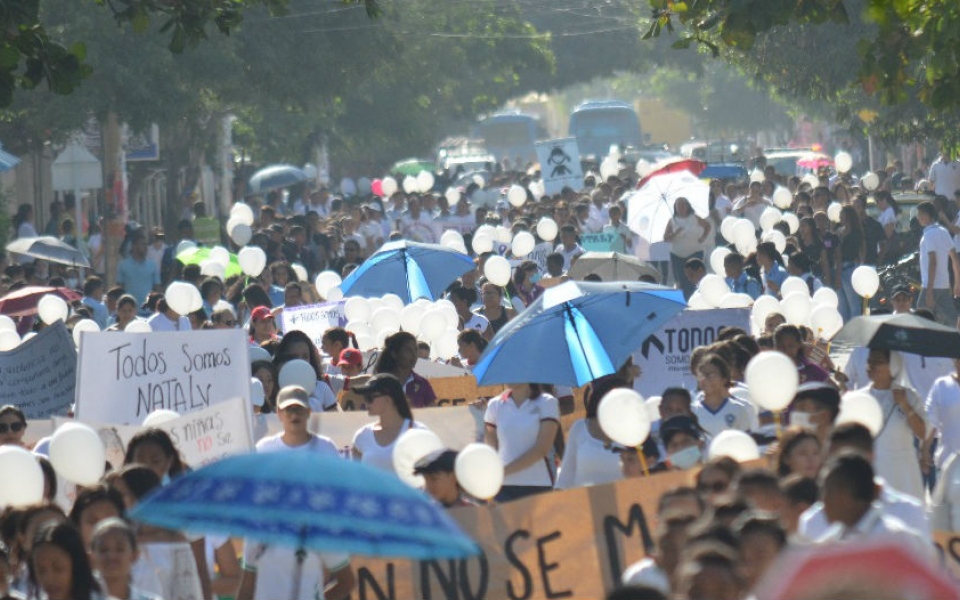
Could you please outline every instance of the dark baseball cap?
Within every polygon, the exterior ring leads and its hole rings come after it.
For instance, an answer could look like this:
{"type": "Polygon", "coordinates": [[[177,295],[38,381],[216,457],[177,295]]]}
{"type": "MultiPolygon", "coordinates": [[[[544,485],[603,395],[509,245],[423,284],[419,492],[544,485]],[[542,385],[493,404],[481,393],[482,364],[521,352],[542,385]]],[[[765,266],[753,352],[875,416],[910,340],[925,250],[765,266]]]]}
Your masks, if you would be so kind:
{"type": "Polygon", "coordinates": [[[402,397],[405,393],[402,383],[394,375],[387,373],[381,373],[373,376],[364,383],[350,388],[357,393],[366,396],[372,396],[376,394],[384,394],[393,397],[402,397]]]}
{"type": "Polygon", "coordinates": [[[415,463],[414,468],[414,475],[421,475],[430,473],[443,472],[453,473],[458,452],[447,449],[442,449],[429,454],[415,463]]]}
{"type": "Polygon", "coordinates": [[[892,289],[891,298],[903,294],[913,297],[913,291],[909,285],[903,284],[899,284],[892,289]]]}

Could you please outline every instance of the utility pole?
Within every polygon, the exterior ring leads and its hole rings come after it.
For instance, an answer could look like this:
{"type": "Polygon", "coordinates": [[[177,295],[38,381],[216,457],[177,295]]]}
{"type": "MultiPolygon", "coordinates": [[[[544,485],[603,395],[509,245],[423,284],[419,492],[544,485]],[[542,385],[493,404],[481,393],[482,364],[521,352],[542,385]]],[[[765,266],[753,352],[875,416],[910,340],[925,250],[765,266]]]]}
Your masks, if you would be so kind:
{"type": "Polygon", "coordinates": [[[104,224],[102,235],[104,247],[105,277],[108,285],[115,283],[116,271],[119,260],[119,248],[125,236],[125,220],[124,207],[118,205],[117,201],[125,196],[125,184],[122,136],[121,128],[116,113],[110,111],[102,128],[102,138],[104,183],[110,186],[110,192],[106,199],[108,208],[104,215],[104,224]]]}

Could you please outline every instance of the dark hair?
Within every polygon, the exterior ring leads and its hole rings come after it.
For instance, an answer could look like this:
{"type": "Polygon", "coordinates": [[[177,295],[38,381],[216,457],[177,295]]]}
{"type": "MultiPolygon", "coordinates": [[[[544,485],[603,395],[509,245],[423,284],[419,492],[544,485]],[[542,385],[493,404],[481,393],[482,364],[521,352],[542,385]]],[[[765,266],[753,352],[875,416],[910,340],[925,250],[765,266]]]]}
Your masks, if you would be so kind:
{"type": "Polygon", "coordinates": [[[747,335],[746,331],[740,327],[723,325],[718,328],[717,337],[717,341],[731,341],[741,335],[747,335]]]}
{"type": "Polygon", "coordinates": [[[20,408],[15,405],[9,404],[0,407],[0,417],[9,414],[13,414],[17,416],[22,423],[26,423],[26,418],[24,412],[20,408]]]}
{"type": "Polygon", "coordinates": [[[595,381],[590,391],[586,404],[586,419],[597,418],[597,413],[598,407],[602,399],[611,391],[615,389],[629,387],[627,381],[618,377],[605,377],[595,381]]]}
{"type": "Polygon", "coordinates": [[[662,515],[668,510],[676,499],[686,497],[693,498],[697,503],[701,513],[706,509],[706,504],[704,498],[695,488],[687,486],[682,486],[673,488],[663,493],[658,500],[657,511],[657,515],[662,515]]]}
{"type": "Polygon", "coordinates": [[[773,242],[762,242],[757,245],[756,254],[759,255],[765,255],[773,261],[781,265],[785,264],[783,258],[773,242]]]}
{"type": "Polygon", "coordinates": [[[307,345],[309,356],[309,361],[315,372],[318,380],[323,378],[324,372],[320,353],[308,335],[302,331],[298,330],[291,330],[285,334],[280,340],[274,356],[274,361],[278,374],[283,364],[295,358],[289,352],[290,347],[294,344],[299,343],[303,343],[307,345]]]}
{"type": "Polygon", "coordinates": [[[390,335],[384,341],[383,349],[380,353],[374,368],[374,373],[394,373],[398,366],[397,355],[402,347],[406,344],[411,342],[416,343],[417,341],[415,336],[409,332],[401,331],[390,335]]]}
{"type": "Polygon", "coordinates": [[[735,531],[742,541],[746,536],[754,534],[765,535],[773,539],[779,549],[783,549],[786,545],[787,541],[786,533],[778,518],[774,515],[755,511],[751,511],[741,516],[736,523],[734,527],[735,531]]]}
{"type": "Polygon", "coordinates": [[[779,343],[786,336],[792,336],[799,344],[799,356],[802,360],[805,355],[803,344],[803,337],[799,328],[795,325],[787,323],[783,323],[776,328],[773,334],[775,344],[779,343]]]}
{"type": "Polygon", "coordinates": [[[488,344],[487,340],[483,336],[478,330],[470,328],[472,329],[466,329],[460,332],[457,337],[457,342],[462,343],[473,344],[481,353],[485,350],[488,344]]]}
{"type": "Polygon", "coordinates": [[[39,548],[45,545],[55,546],[70,556],[71,564],[71,582],[70,599],[75,600],[91,600],[94,592],[99,592],[101,588],[95,579],[81,535],[77,528],[70,522],[44,525],[38,532],[33,542],[31,559],[29,563],[29,570],[30,578],[34,585],[38,586],[36,569],[34,563],[34,556],[39,548]]]}
{"type": "Polygon", "coordinates": [[[685,388],[677,386],[671,386],[664,390],[661,395],[661,401],[668,396],[675,396],[683,398],[689,407],[692,403],[692,397],[689,391],[685,388]]]}
{"type": "Polygon", "coordinates": [[[322,335],[322,340],[338,343],[345,348],[351,347],[356,348],[358,347],[356,337],[353,333],[349,332],[342,327],[334,327],[326,330],[322,335]]]}
{"type": "Polygon", "coordinates": [[[684,269],[688,269],[694,271],[698,271],[707,269],[702,259],[695,257],[693,257],[686,260],[684,264],[684,269]]]}
{"type": "Polygon", "coordinates": [[[928,216],[932,221],[936,222],[938,219],[937,209],[935,204],[930,201],[923,201],[917,205],[916,209],[918,213],[922,212],[928,216]]]}
{"type": "Polygon", "coordinates": [[[731,252],[724,256],[724,261],[723,259],[724,266],[738,267],[742,267],[744,263],[744,256],[737,252],[731,252]]]}
{"type": "Polygon", "coordinates": [[[863,453],[872,454],[874,447],[874,440],[873,436],[868,428],[861,424],[853,422],[848,422],[837,425],[831,432],[829,438],[829,446],[832,452],[839,446],[851,447],[863,453]]]}
{"type": "Polygon", "coordinates": [[[805,504],[810,507],[817,502],[819,492],[817,483],[814,479],[807,477],[803,477],[797,474],[793,474],[782,479],[780,483],[781,491],[788,502],[792,504],[805,504]]]}
{"type": "Polygon", "coordinates": [[[875,500],[877,492],[876,485],[874,481],[875,473],[870,461],[861,454],[854,452],[845,451],[831,458],[824,468],[823,474],[824,487],[833,484],[838,484],[847,489],[854,499],[869,504],[875,500]]]}
{"type": "Polygon", "coordinates": [[[391,399],[398,414],[404,419],[408,419],[413,423],[413,418],[412,411],[405,393],[403,383],[398,380],[392,373],[387,372],[383,373],[378,373],[376,377],[395,381],[395,384],[388,384],[383,390],[391,399]]]}
{"type": "Polygon", "coordinates": [[[94,529],[91,541],[90,547],[95,549],[101,538],[110,533],[115,532],[120,532],[125,536],[131,547],[135,552],[138,547],[135,530],[128,522],[121,518],[114,517],[110,517],[98,523],[94,529]]]}
{"type": "Polygon", "coordinates": [[[124,515],[125,511],[125,507],[123,499],[120,493],[115,489],[101,483],[94,486],[79,488],[76,498],[68,516],[69,520],[76,526],[80,528],[83,512],[92,505],[105,500],[116,508],[119,515],[124,515]]]}
{"type": "Polygon", "coordinates": [[[702,466],[697,473],[695,480],[698,490],[701,486],[701,478],[703,474],[709,470],[716,470],[725,474],[728,478],[731,486],[735,484],[741,472],[741,467],[738,462],[727,456],[711,458],[707,463],[702,466]]]}
{"type": "Polygon", "coordinates": [[[267,369],[272,375],[274,382],[273,391],[271,395],[264,398],[264,404],[261,408],[262,413],[267,413],[275,412],[276,408],[276,397],[279,390],[279,379],[278,368],[272,361],[266,360],[256,360],[251,365],[251,376],[255,377],[257,372],[262,369],[267,369]]]}
{"type": "Polygon", "coordinates": [[[806,440],[814,440],[820,448],[820,442],[818,437],[812,432],[808,430],[799,428],[788,428],[781,438],[779,446],[779,452],[777,460],[777,472],[780,477],[784,477],[791,474],[791,470],[787,463],[788,458],[796,447],[806,440]]]}
{"type": "Polygon", "coordinates": [[[57,495],[58,489],[58,480],[56,472],[49,459],[41,455],[35,455],[44,477],[45,490],[44,501],[53,501],[57,495]]]}
{"type": "Polygon", "coordinates": [[[744,348],[752,357],[760,353],[760,347],[756,339],[746,334],[735,336],[732,341],[744,348]]]}
{"type": "Polygon", "coordinates": [[[161,485],[161,480],[153,470],[146,466],[139,463],[133,463],[125,466],[111,474],[114,478],[118,478],[122,480],[133,497],[138,501],[144,497],[150,492],[161,485]]]}
{"type": "Polygon", "coordinates": [[[611,591],[606,597],[606,600],[668,600],[668,596],[662,593],[659,589],[646,585],[627,585],[611,591]]]}
{"type": "Polygon", "coordinates": [[[102,288],[104,284],[103,280],[99,277],[94,275],[86,278],[83,285],[83,292],[84,296],[91,296],[93,292],[95,292],[98,287],[102,288]]]}
{"type": "Polygon", "coordinates": [[[205,300],[208,294],[215,289],[220,289],[223,293],[224,285],[217,277],[207,277],[201,284],[199,290],[202,297],[205,300]]]}
{"type": "Polygon", "coordinates": [[[255,284],[251,284],[242,289],[242,296],[244,301],[251,310],[257,307],[262,306],[272,309],[273,306],[268,294],[263,289],[260,285],[255,284]]]}
{"type": "Polygon", "coordinates": [[[731,383],[730,365],[717,353],[710,352],[703,356],[699,362],[698,369],[704,365],[707,364],[714,366],[719,370],[721,375],[726,381],[728,385],[731,383]]]}
{"type": "Polygon", "coordinates": [[[171,478],[189,470],[182,461],[179,452],[176,448],[167,432],[157,428],[146,428],[137,432],[129,442],[127,448],[124,459],[124,465],[129,465],[135,462],[134,456],[137,449],[140,445],[152,443],[158,446],[165,455],[171,459],[171,464],[169,468],[168,473],[171,478]]]}
{"type": "Polygon", "coordinates": [[[745,488],[749,487],[766,492],[780,494],[779,481],[776,475],[770,471],[764,468],[754,468],[742,472],[738,481],[738,490],[742,495],[745,488]]]}
{"type": "Polygon", "coordinates": [[[133,296],[129,294],[124,294],[117,300],[117,310],[121,307],[126,304],[132,305],[135,309],[139,309],[139,304],[137,300],[133,296]]]}

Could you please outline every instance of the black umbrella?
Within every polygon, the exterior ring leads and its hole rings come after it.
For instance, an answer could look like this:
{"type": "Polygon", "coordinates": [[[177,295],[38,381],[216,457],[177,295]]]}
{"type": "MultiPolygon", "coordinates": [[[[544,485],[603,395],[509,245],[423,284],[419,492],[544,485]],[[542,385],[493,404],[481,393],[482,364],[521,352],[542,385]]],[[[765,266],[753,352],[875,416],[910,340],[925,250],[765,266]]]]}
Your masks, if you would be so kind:
{"type": "Polygon", "coordinates": [[[865,316],[857,317],[848,322],[832,339],[832,343],[843,343],[856,346],[865,346],[875,349],[895,350],[923,356],[960,358],[960,331],[913,314],[895,314],[893,315],[865,316]]]}

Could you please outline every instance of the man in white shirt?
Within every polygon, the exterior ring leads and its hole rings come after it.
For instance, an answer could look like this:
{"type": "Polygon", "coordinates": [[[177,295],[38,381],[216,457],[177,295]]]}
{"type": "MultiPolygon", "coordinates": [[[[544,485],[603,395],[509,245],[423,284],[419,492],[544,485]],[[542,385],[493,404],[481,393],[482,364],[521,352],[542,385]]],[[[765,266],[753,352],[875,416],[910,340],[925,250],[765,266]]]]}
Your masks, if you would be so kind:
{"type": "Polygon", "coordinates": [[[939,156],[929,169],[928,180],[932,184],[937,195],[943,195],[948,198],[952,198],[955,191],[960,190],[960,161],[950,158],[950,151],[944,148],[939,156]]]}
{"type": "Polygon", "coordinates": [[[311,433],[308,429],[311,413],[308,393],[301,387],[292,385],[282,388],[277,395],[278,408],[278,416],[284,431],[265,437],[256,443],[256,451],[261,453],[285,450],[299,450],[316,452],[333,456],[340,456],[333,441],[326,437],[311,433]]]}
{"type": "Polygon", "coordinates": [[[957,311],[952,298],[960,295],[960,260],[948,231],[937,222],[937,209],[932,202],[926,201],[919,204],[917,208],[917,220],[924,230],[920,242],[920,263],[922,291],[917,301],[917,308],[925,307],[935,312],[938,322],[950,326],[957,326],[957,311]],[[952,266],[954,274],[954,285],[951,291],[948,267],[952,266]]]}

